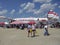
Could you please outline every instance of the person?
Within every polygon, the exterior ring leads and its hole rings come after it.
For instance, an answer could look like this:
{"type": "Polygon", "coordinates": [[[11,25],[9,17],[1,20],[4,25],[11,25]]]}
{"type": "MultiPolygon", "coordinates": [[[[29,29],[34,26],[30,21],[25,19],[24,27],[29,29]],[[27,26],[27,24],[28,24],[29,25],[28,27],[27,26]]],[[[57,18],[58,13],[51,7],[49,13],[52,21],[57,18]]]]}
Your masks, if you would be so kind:
{"type": "Polygon", "coordinates": [[[31,30],[32,26],[30,25],[29,24],[27,28],[28,32],[28,38],[31,32],[31,37],[32,35],[32,28],[31,30]]]}
{"type": "Polygon", "coordinates": [[[16,28],[19,29],[19,25],[17,25],[16,28]]]}
{"type": "Polygon", "coordinates": [[[47,36],[49,35],[48,31],[48,27],[47,24],[45,24],[44,29],[44,36],[48,35],[47,36]]]}
{"type": "Polygon", "coordinates": [[[35,37],[35,35],[36,29],[34,23],[32,26],[33,37],[35,37]]]}

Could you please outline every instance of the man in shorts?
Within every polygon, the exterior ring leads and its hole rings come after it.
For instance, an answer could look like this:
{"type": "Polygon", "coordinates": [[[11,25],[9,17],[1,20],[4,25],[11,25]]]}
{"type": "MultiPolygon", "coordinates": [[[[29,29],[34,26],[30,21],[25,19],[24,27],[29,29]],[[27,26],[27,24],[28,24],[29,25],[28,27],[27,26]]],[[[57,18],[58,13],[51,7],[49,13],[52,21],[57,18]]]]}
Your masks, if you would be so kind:
{"type": "Polygon", "coordinates": [[[35,35],[36,29],[34,23],[32,26],[33,37],[35,37],[35,35]]]}

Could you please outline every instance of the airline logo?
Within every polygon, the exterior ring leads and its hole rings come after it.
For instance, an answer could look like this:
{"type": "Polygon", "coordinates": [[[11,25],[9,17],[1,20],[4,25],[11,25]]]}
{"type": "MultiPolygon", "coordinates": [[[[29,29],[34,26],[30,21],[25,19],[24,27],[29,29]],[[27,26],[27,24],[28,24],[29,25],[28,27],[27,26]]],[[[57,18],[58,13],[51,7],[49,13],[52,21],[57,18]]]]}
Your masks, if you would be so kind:
{"type": "Polygon", "coordinates": [[[54,16],[53,11],[49,11],[48,14],[48,18],[52,18],[54,16]]]}
{"type": "Polygon", "coordinates": [[[48,13],[48,18],[59,19],[59,17],[57,13],[53,11],[50,10],[48,13]]]}

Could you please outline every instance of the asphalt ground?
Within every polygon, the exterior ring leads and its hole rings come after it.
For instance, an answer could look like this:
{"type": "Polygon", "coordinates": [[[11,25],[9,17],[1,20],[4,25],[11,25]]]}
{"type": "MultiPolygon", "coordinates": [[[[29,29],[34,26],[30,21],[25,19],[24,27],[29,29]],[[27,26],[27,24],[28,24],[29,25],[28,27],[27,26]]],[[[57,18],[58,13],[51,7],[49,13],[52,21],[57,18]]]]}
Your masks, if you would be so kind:
{"type": "Polygon", "coordinates": [[[44,29],[37,29],[36,36],[34,37],[29,36],[31,37],[27,37],[27,29],[21,30],[22,29],[10,28],[6,29],[8,28],[0,28],[0,45],[60,45],[60,29],[56,28],[49,28],[49,30],[48,30],[50,35],[49,36],[45,36],[43,35],[44,33],[44,29]]]}

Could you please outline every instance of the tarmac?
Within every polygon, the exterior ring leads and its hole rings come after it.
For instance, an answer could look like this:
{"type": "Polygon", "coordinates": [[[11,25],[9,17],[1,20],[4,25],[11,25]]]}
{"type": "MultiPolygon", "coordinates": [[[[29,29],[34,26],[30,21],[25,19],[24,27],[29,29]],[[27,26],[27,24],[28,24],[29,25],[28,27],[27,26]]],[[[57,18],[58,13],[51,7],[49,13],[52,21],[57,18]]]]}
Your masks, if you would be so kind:
{"type": "Polygon", "coordinates": [[[44,29],[37,29],[36,36],[34,37],[29,36],[31,37],[27,37],[27,29],[21,30],[22,29],[10,28],[6,29],[8,28],[0,28],[0,45],[60,45],[60,29],[56,28],[49,28],[49,30],[48,30],[50,35],[49,36],[45,36],[43,35],[44,33],[44,29]]]}

